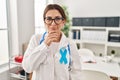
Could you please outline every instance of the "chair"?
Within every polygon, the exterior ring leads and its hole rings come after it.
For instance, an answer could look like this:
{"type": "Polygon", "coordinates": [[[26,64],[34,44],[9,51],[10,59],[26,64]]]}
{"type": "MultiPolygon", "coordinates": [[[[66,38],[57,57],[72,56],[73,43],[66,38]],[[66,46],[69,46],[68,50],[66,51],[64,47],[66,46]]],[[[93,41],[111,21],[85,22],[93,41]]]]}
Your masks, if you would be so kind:
{"type": "Polygon", "coordinates": [[[78,50],[80,56],[87,56],[94,57],[95,56],[93,52],[94,51],[92,51],[89,49],[86,48],[82,48],[78,50]]]}
{"type": "Polygon", "coordinates": [[[81,70],[81,80],[113,80],[110,78],[111,77],[106,74],[102,72],[89,70],[81,70]]]}
{"type": "Polygon", "coordinates": [[[94,53],[89,49],[85,48],[82,48],[78,50],[79,55],[81,58],[80,57],[81,62],[87,62],[92,63],[96,62],[94,53]]]}

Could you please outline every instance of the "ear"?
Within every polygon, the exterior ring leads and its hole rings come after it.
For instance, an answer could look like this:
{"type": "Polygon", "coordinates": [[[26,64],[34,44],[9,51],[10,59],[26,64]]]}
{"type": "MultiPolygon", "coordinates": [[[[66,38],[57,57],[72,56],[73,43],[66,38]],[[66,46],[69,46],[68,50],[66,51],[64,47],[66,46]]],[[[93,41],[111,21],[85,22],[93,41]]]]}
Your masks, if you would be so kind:
{"type": "Polygon", "coordinates": [[[65,23],[65,21],[63,21],[62,28],[64,27],[65,23]]]}
{"type": "Polygon", "coordinates": [[[67,20],[63,20],[63,25],[65,25],[66,21],[67,20]]]}
{"type": "Polygon", "coordinates": [[[64,19],[61,25],[61,29],[65,27],[64,26],[66,22],[64,19]]]}

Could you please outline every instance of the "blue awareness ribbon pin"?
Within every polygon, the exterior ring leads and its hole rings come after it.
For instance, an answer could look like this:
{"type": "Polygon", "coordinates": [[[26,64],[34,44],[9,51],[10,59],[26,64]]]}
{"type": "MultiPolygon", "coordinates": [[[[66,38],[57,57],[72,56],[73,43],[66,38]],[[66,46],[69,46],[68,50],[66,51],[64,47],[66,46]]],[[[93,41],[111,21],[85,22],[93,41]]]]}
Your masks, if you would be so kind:
{"type": "Polygon", "coordinates": [[[61,57],[59,61],[62,65],[63,61],[65,65],[66,64],[68,63],[66,56],[67,54],[67,50],[65,48],[61,48],[60,51],[61,57]]]}

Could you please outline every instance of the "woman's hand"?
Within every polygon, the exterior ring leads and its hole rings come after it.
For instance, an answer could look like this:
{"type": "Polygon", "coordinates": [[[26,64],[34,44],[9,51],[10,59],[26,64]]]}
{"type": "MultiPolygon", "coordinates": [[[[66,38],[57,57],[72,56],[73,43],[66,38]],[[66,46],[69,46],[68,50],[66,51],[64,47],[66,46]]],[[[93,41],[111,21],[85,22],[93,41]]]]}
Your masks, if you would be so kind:
{"type": "Polygon", "coordinates": [[[47,33],[49,34],[45,37],[45,41],[44,41],[46,45],[50,46],[51,42],[59,42],[61,38],[61,32],[56,31],[52,31],[50,32],[47,33]]]}

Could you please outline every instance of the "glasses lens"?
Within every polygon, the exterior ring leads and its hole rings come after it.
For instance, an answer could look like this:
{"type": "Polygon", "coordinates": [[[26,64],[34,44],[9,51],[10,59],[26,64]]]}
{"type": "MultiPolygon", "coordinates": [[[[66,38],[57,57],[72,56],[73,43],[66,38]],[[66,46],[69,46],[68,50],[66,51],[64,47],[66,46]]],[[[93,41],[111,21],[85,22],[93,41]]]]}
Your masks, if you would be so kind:
{"type": "Polygon", "coordinates": [[[56,17],[54,20],[56,24],[60,24],[62,22],[63,18],[59,17],[56,17]]]}
{"type": "Polygon", "coordinates": [[[51,24],[52,22],[52,18],[50,17],[46,17],[45,20],[46,25],[47,24],[51,24]]]}
{"type": "Polygon", "coordinates": [[[55,17],[53,20],[52,17],[46,17],[45,20],[46,25],[47,24],[51,24],[53,21],[54,19],[55,24],[60,24],[62,22],[63,18],[61,17],[55,17]]]}

